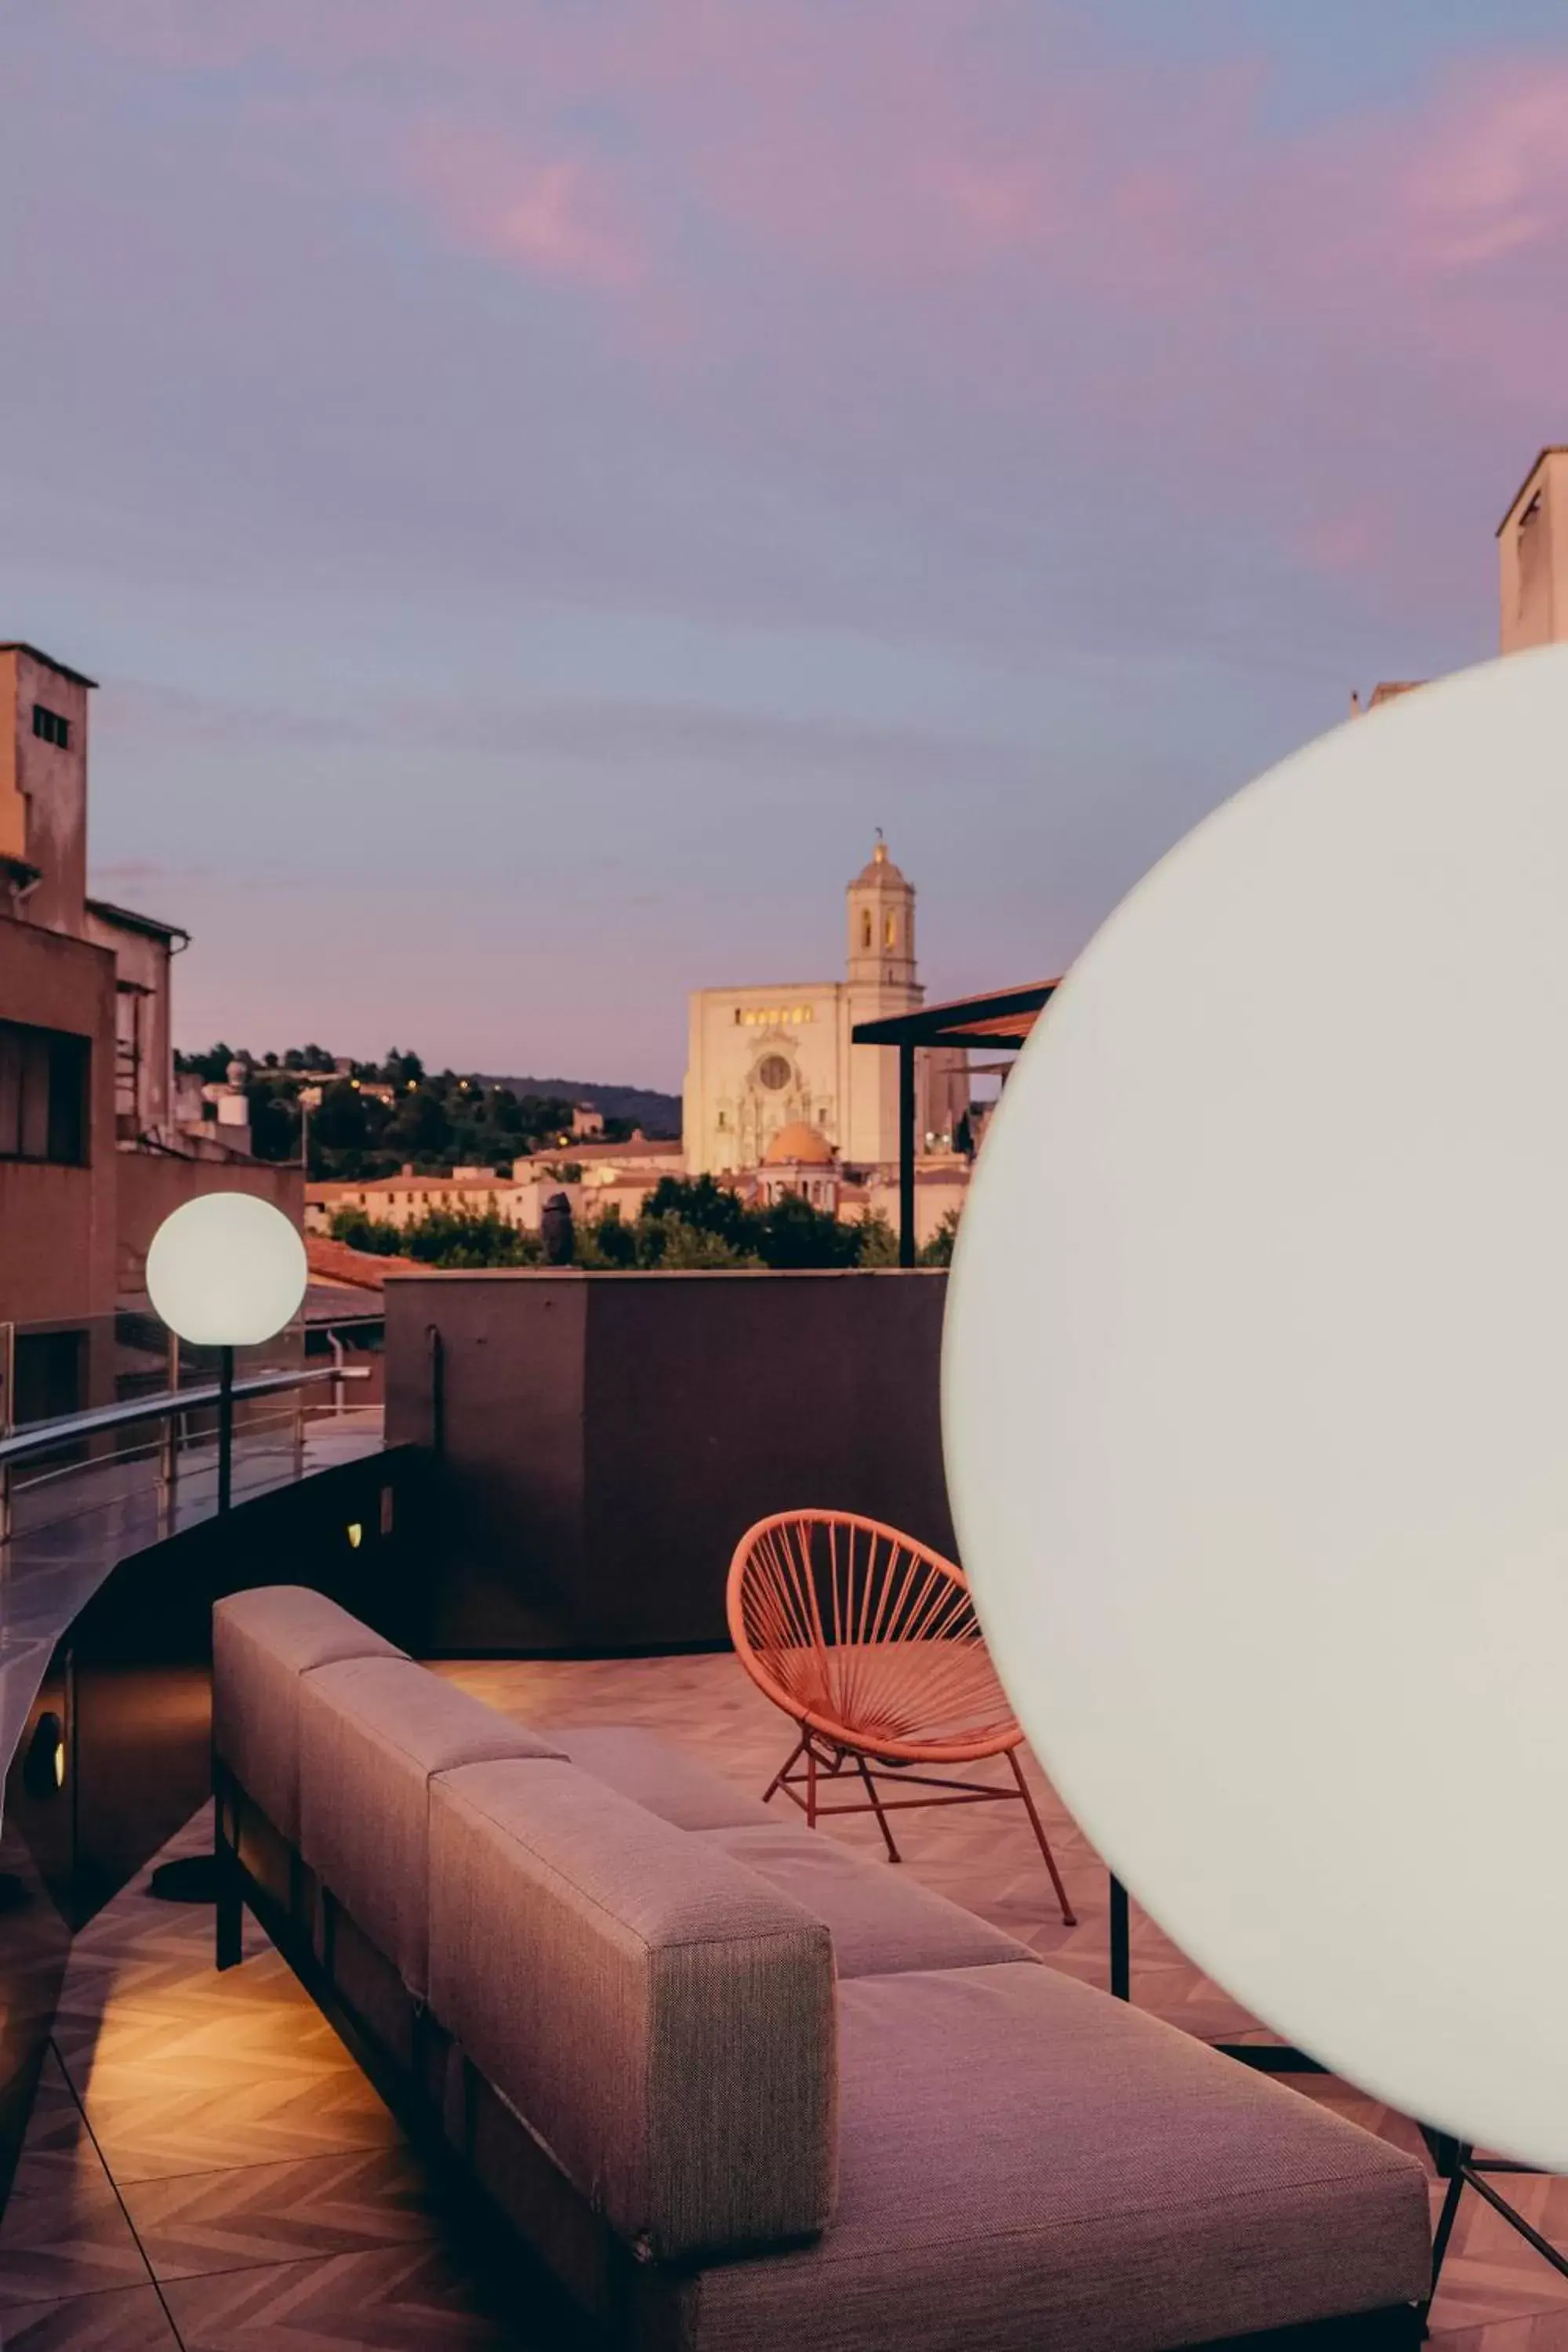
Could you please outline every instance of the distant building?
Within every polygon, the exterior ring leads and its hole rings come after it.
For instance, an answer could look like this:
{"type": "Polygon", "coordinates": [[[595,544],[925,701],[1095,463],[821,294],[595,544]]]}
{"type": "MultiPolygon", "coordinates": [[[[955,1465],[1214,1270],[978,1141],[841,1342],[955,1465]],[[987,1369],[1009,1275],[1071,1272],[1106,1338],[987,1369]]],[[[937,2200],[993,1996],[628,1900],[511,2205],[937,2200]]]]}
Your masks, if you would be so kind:
{"type": "Polygon", "coordinates": [[[818,1130],[802,1122],[784,1127],[774,1136],[764,1154],[757,1182],[758,1205],[772,1207],[789,1195],[800,1197],[820,1211],[835,1215],[838,1213],[841,1179],[837,1158],[831,1146],[818,1130]]]}
{"type": "MultiPolygon", "coordinates": [[[[915,963],[915,891],[879,840],[872,858],[847,887],[847,974],[842,981],[756,984],[698,991],[689,1000],[689,1038],[683,1125],[687,1166],[692,1174],[760,1169],[774,1139],[787,1128],[815,1129],[847,1169],[866,1170],[896,1166],[900,1151],[897,1057],[849,1041],[855,1024],[912,1010],[924,999],[915,963]]],[[[967,1063],[963,1053],[943,1048],[921,1053],[917,1065],[917,1122],[931,1144],[950,1144],[968,1105],[967,1063]]]]}
{"type": "Polygon", "coordinates": [[[117,1304],[139,1297],[147,1244],[162,1218],[183,1200],[219,1184],[260,1192],[299,1214],[299,1177],[226,1150],[221,1139],[183,1132],[174,1092],[170,972],[188,937],[183,929],[87,894],[89,677],[25,643],[0,644],[0,1322],[33,1327],[18,1339],[16,1395],[0,1399],[0,1412],[65,1411],[100,1392],[89,1324],[109,1327],[117,1304]]]}
{"type": "MultiPolygon", "coordinates": [[[[1568,640],[1568,445],[1550,445],[1541,450],[1497,529],[1500,609],[1499,651],[1501,656],[1568,640]]],[[[1364,702],[1352,691],[1350,715],[1358,717],[1416,688],[1423,681],[1382,681],[1364,702]]]]}
{"type": "Polygon", "coordinates": [[[564,1191],[574,1214],[597,1218],[612,1209],[628,1221],[636,1220],[647,1195],[663,1175],[683,1172],[682,1147],[677,1139],[648,1141],[639,1136],[626,1144],[594,1142],[517,1159],[508,1175],[474,1168],[456,1168],[450,1175],[423,1174],[407,1166],[397,1175],[310,1183],[305,1192],[304,1225],[308,1234],[328,1234],[334,1218],[342,1212],[402,1229],[440,1213],[482,1217],[492,1215],[524,1231],[538,1232],[543,1202],[554,1193],[564,1191]]]}
{"type": "Polygon", "coordinates": [[[1500,651],[1504,654],[1568,639],[1568,446],[1554,445],[1542,448],[1498,528],[1500,614],[1500,651]]]}
{"type": "Polygon", "coordinates": [[[603,1139],[605,1128],[604,1113],[593,1106],[581,1104],[574,1107],[572,1120],[572,1132],[574,1139],[603,1139]]]}
{"type": "Polygon", "coordinates": [[[1363,706],[1358,693],[1352,690],[1351,700],[1351,713],[1352,717],[1365,714],[1394,699],[1418,689],[1425,681],[1380,681],[1373,689],[1363,706]]]}

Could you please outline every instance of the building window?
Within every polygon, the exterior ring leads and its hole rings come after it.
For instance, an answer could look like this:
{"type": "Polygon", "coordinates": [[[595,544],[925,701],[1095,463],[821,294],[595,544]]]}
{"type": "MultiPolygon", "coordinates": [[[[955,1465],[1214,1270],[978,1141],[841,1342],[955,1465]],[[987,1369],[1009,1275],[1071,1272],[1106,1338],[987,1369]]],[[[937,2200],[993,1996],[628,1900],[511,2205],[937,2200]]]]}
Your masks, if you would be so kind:
{"type": "Polygon", "coordinates": [[[863,950],[869,950],[873,943],[873,929],[871,914],[868,910],[863,913],[861,928],[861,946],[863,950]]]}
{"type": "Polygon", "coordinates": [[[897,946],[897,922],[895,915],[889,914],[886,917],[885,930],[885,944],[889,950],[897,946]]]}
{"type": "Polygon", "coordinates": [[[760,1084],[770,1091],[780,1091],[789,1085],[792,1074],[790,1064],[782,1055],[764,1055],[755,1074],[760,1084]]]}
{"type": "Polygon", "coordinates": [[[91,1044],[82,1036],[0,1021],[0,1158],[84,1166],[88,1159],[88,1080],[91,1044]]]}
{"type": "Polygon", "coordinates": [[[139,1126],[142,1109],[142,989],[122,983],[116,993],[116,1122],[127,1122],[133,1129],[139,1126]]]}
{"type": "Polygon", "coordinates": [[[68,719],[35,702],[32,716],[34,736],[62,750],[68,749],[70,727],[68,719]]]}

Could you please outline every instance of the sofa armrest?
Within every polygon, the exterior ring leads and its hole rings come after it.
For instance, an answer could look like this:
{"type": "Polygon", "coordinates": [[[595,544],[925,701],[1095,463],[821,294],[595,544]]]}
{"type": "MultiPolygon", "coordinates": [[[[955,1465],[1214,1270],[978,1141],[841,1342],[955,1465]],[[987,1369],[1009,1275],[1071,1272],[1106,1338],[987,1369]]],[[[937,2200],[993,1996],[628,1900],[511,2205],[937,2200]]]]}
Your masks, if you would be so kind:
{"type": "Polygon", "coordinates": [[[528,1760],[467,1764],[431,1780],[430,2004],[437,2018],[615,2230],[641,2253],[662,2260],[779,2244],[819,2231],[830,2216],[836,2165],[837,2053],[833,1954],[827,1927],[754,1873],[564,1763],[528,1760]]]}

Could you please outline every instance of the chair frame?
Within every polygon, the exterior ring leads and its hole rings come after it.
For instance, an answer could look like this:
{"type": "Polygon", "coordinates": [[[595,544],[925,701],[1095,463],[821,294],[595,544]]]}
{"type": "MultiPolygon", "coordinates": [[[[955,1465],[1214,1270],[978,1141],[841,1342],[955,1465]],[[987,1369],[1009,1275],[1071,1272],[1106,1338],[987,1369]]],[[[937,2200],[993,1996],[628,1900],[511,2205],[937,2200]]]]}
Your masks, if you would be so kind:
{"type": "MultiPolygon", "coordinates": [[[[1022,1801],[1046,1865],[1066,1927],[1078,1923],[1018,1756],[1025,1735],[1014,1719],[975,1739],[868,1741],[850,1726],[805,1706],[772,1675],[753,1647],[745,1622],[743,1590],[748,1569],[762,1540],[776,1529],[823,1527],[849,1529],[906,1549],[967,1595],[968,1581],[957,1564],[885,1523],[848,1512],[805,1509],[774,1514],[748,1529],[732,1556],[727,1587],[727,1613],[733,1644],[745,1670],[766,1696],[800,1727],[797,1742],[763,1795],[764,1804],[781,1790],[804,1812],[808,1828],[830,1815],[874,1813],[891,1864],[902,1861],[888,1816],[891,1811],[986,1801],[1022,1801]],[[969,1763],[1005,1757],[1015,1785],[962,1779],[911,1767],[969,1763]],[[839,1781],[851,1767],[865,1790],[863,1800],[825,1802],[820,1783],[839,1781]],[[913,1797],[879,1793],[879,1779],[931,1792],[913,1797]]],[[[815,1645],[825,1654],[828,1645],[813,1610],[815,1645]]]]}

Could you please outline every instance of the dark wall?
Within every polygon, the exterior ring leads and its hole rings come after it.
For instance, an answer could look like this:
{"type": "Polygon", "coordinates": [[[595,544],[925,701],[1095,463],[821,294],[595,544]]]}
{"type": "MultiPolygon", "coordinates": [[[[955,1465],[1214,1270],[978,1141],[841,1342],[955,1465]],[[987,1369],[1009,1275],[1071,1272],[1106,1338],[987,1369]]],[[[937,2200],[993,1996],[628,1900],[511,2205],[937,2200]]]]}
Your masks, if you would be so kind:
{"type": "Polygon", "coordinates": [[[395,1641],[416,1648],[424,1627],[420,1596],[410,1589],[424,1564],[413,1555],[412,1464],[407,1456],[385,1453],[339,1465],[237,1506],[226,1519],[210,1517],[121,1560],[81,1610],[59,1644],[5,1780],[3,1822],[24,1842],[57,1906],[77,1927],[133,1875],[209,1796],[211,1612],[217,1598],[258,1584],[301,1583],[323,1591],[395,1641]],[[63,1723],[68,1762],[62,1787],[29,1787],[26,1759],[37,1723],[49,1712],[63,1723]]]}
{"type": "Polygon", "coordinates": [[[391,1452],[344,1464],[251,1500],[119,1561],[71,1625],[54,1655],[5,1777],[0,1816],[0,2209],[5,2200],[74,1929],[138,1873],[210,1794],[210,1635],[213,1601],[247,1586],[289,1581],[321,1590],[394,1640],[417,1649],[423,1630],[424,1555],[416,1549],[418,1463],[391,1452]],[[58,1776],[32,1767],[51,1761],[58,1744],[63,1765],[58,1776]],[[58,1734],[40,1755],[39,1734],[58,1734]]]}
{"type": "Polygon", "coordinates": [[[724,1575],[734,1546],[750,1524],[775,1510],[810,1507],[851,1508],[890,1522],[949,1554],[954,1549],[939,1443],[939,1363],[945,1274],[889,1270],[865,1273],[608,1275],[531,1271],[393,1276],[386,1286],[387,1443],[431,1447],[432,1648],[448,1651],[636,1649],[690,1645],[724,1639],[724,1575]],[[439,1336],[438,1411],[431,1332],[439,1336]]]}

